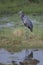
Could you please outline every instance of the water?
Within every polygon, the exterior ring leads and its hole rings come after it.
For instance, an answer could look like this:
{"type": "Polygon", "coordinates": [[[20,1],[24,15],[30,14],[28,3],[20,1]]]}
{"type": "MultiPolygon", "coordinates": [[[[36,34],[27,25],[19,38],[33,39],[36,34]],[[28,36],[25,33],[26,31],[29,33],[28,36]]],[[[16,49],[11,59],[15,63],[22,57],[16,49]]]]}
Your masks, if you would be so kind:
{"type": "Polygon", "coordinates": [[[26,58],[27,57],[29,61],[30,56],[28,55],[30,55],[32,50],[33,54],[33,58],[32,56],[31,59],[35,59],[39,61],[40,62],[36,65],[43,65],[43,50],[36,50],[32,49],[31,51],[31,49],[27,49],[26,51],[26,49],[19,52],[11,52],[13,53],[6,51],[8,50],[2,49],[0,49],[0,63],[9,64],[13,63],[11,62],[14,61],[18,64],[20,63],[18,62],[23,62],[26,58]]]}
{"type": "Polygon", "coordinates": [[[3,22],[0,24],[0,28],[9,27],[13,27],[15,25],[14,21],[12,21],[8,18],[11,16],[6,17],[8,16],[4,17],[2,17],[0,18],[0,22],[3,22]],[[4,23],[4,21],[5,21],[5,22],[4,23]]]}
{"type": "Polygon", "coordinates": [[[0,28],[7,27],[13,27],[15,25],[13,23],[9,23],[8,21],[8,23],[1,25],[0,24],[0,28]]]}
{"type": "MultiPolygon", "coordinates": [[[[20,18],[16,18],[19,16],[7,16],[9,17],[5,16],[7,17],[0,17],[0,22],[2,22],[2,24],[0,24],[0,28],[7,27],[16,27],[17,24],[18,26],[22,25],[22,26],[24,25],[20,22],[22,21],[18,19],[20,18]],[[17,22],[20,21],[19,23],[17,22]],[[15,21],[16,21],[16,22],[15,23],[15,21]],[[20,24],[21,25],[19,25],[19,24],[20,24]]],[[[43,27],[43,22],[39,22],[41,17],[42,17],[42,15],[39,19],[38,16],[35,20],[35,18],[32,17],[34,16],[32,16],[28,18],[32,21],[33,25],[40,25],[40,27],[43,27]],[[38,17],[38,21],[37,19],[38,17]]],[[[42,21],[43,21],[43,20],[42,19],[42,21]]]]}

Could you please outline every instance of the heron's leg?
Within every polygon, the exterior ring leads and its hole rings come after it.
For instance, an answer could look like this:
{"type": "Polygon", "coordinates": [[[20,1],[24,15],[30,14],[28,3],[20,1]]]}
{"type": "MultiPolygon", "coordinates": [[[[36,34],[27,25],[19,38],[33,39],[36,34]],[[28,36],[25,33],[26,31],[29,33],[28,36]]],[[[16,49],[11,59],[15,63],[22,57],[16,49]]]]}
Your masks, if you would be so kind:
{"type": "Polygon", "coordinates": [[[29,29],[28,31],[26,26],[25,29],[25,39],[28,40],[29,38],[29,29]]]}
{"type": "Polygon", "coordinates": [[[29,51],[26,47],[25,54],[25,60],[27,60],[28,59],[29,51]]]}

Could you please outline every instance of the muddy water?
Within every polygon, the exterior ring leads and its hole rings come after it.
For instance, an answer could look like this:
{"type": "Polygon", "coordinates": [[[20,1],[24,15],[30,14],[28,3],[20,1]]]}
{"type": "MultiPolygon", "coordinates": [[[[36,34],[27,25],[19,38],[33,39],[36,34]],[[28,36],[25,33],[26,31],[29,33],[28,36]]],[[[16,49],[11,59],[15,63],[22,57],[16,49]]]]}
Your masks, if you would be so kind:
{"type": "Polygon", "coordinates": [[[43,65],[43,50],[34,50],[34,49],[31,50],[31,49],[26,49],[19,52],[13,52],[11,53],[11,52],[9,52],[6,50],[5,49],[0,49],[0,63],[3,63],[3,64],[11,64],[13,62],[13,63],[16,62],[19,65],[19,64],[22,65],[22,63],[29,63],[30,64],[31,63],[31,65],[33,64],[33,65],[43,65]],[[35,64],[34,64],[35,63],[35,64]]]}

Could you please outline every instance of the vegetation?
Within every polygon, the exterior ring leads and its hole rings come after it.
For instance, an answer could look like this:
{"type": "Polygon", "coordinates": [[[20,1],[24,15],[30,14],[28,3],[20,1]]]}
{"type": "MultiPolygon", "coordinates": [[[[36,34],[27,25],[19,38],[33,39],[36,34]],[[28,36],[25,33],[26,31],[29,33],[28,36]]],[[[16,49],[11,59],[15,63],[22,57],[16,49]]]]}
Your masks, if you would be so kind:
{"type": "Polygon", "coordinates": [[[0,0],[0,15],[7,15],[16,13],[22,9],[25,13],[29,14],[34,13],[38,13],[42,14],[43,12],[43,0],[0,0]],[[37,2],[38,2],[38,3],[37,4],[37,2]]]}

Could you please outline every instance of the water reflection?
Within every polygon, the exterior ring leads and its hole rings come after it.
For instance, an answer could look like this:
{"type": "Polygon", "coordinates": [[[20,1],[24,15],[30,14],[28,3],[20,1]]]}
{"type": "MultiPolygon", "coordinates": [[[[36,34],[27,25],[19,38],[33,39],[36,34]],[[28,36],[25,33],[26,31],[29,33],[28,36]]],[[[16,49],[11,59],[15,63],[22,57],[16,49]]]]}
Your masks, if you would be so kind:
{"type": "MultiPolygon", "coordinates": [[[[40,61],[36,59],[33,58],[33,52],[32,50],[30,54],[28,54],[27,58],[25,55],[25,58],[23,62],[19,62],[20,64],[21,65],[37,65],[40,61]]],[[[28,51],[27,50],[27,52],[28,52],[28,51]]]]}
{"type": "Polygon", "coordinates": [[[32,49],[26,49],[19,52],[15,52],[17,53],[13,52],[13,55],[12,53],[7,51],[8,50],[2,49],[0,49],[0,63],[6,64],[10,64],[13,63],[13,65],[38,65],[36,64],[41,65],[43,65],[43,50],[32,50],[34,49],[30,50],[32,49]]]}

